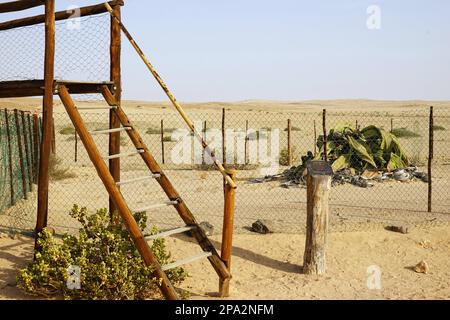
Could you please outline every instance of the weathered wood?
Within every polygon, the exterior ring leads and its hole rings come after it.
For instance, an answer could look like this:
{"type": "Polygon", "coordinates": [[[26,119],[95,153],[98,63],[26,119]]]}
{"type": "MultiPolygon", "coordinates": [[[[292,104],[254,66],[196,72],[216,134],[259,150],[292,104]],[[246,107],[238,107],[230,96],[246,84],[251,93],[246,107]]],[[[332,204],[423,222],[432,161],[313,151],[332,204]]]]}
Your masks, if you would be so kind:
{"type": "MultiPolygon", "coordinates": [[[[120,105],[122,93],[121,78],[121,30],[119,25],[114,18],[110,17],[110,81],[114,83],[114,95],[116,103],[120,105]]],[[[121,154],[121,146],[120,142],[121,132],[109,134],[109,154],[121,154]]],[[[109,160],[109,167],[111,174],[116,182],[120,182],[121,178],[121,158],[109,160]]],[[[109,117],[110,121],[109,129],[113,129],[120,128],[120,121],[115,112],[111,108],[109,117]]],[[[117,209],[111,196],[109,199],[109,207],[111,218],[114,221],[117,216],[117,209]]],[[[120,5],[114,5],[112,7],[116,16],[121,17],[121,9],[120,5]]]]}
{"type": "Polygon", "coordinates": [[[227,183],[236,188],[236,185],[226,173],[226,171],[223,165],[216,157],[215,153],[202,138],[200,134],[195,130],[194,124],[175,97],[169,89],[156,70],[137,43],[135,41],[132,36],[124,25],[121,21],[121,19],[114,14],[114,11],[108,3],[104,3],[113,18],[117,21],[121,29],[148,69],[165,93],[177,111],[183,119],[196,138],[200,141],[204,148],[211,157],[216,167],[227,181],[227,183]]]}
{"type": "Polygon", "coordinates": [[[432,168],[434,156],[434,108],[430,106],[429,127],[429,145],[428,166],[428,212],[432,212],[433,189],[432,176],[432,168]]]}
{"type": "Polygon", "coordinates": [[[37,218],[35,230],[35,252],[40,251],[40,247],[38,243],[39,235],[47,225],[48,217],[48,203],[49,181],[49,167],[53,120],[53,100],[54,78],[55,50],[55,0],[47,0],[45,7],[45,48],[44,71],[44,87],[43,110],[43,122],[41,147],[40,147],[38,187],[38,199],[37,218]]]}
{"type": "MultiPolygon", "coordinates": [[[[23,81],[14,81],[0,82],[0,98],[26,97],[43,96],[45,92],[45,84],[44,80],[25,80],[23,81]]],[[[100,93],[102,86],[107,85],[112,88],[115,85],[111,82],[77,82],[55,81],[52,90],[56,92],[59,84],[64,84],[68,88],[71,94],[79,94],[100,93]]]]}
{"type": "Polygon", "coordinates": [[[292,150],[292,126],[291,119],[288,119],[287,130],[287,143],[288,161],[288,166],[292,166],[292,160],[293,162],[292,155],[293,157],[292,150]]]}
{"type": "Polygon", "coordinates": [[[108,167],[103,160],[92,137],[87,130],[81,117],[67,89],[63,86],[59,90],[59,95],[71,119],[73,124],[81,139],[91,160],[95,167],[104,185],[114,202],[115,206],[120,214],[124,223],[132,238],[146,265],[155,267],[155,275],[162,281],[161,289],[166,298],[171,299],[178,299],[178,295],[164,272],[161,270],[161,266],[145,240],[143,235],[128,206],[123,196],[117,187],[115,181],[110,172],[108,167]]]}
{"type": "Polygon", "coordinates": [[[161,143],[162,159],[162,164],[165,164],[165,152],[164,131],[164,121],[165,120],[161,119],[161,143]]]}
{"type": "Polygon", "coordinates": [[[25,10],[44,5],[45,4],[45,0],[19,0],[17,1],[8,2],[4,3],[0,3],[0,13],[4,13],[20,11],[25,10]]]}
{"type": "Polygon", "coordinates": [[[13,164],[12,155],[12,150],[11,135],[9,121],[9,114],[7,109],[4,110],[5,114],[5,118],[6,128],[8,147],[8,159],[9,163],[10,183],[10,188],[11,206],[15,206],[15,201],[14,182],[14,176],[13,167],[12,162],[13,164]]]}
{"type": "MultiPolygon", "coordinates": [[[[235,197],[236,189],[226,184],[224,192],[224,212],[223,229],[222,238],[221,257],[227,268],[231,275],[231,262],[233,243],[234,218],[235,208],[235,197]]],[[[232,278],[228,278],[224,279],[220,279],[219,284],[219,291],[221,297],[229,297],[230,279],[232,278]]],[[[236,176],[237,172],[234,170],[227,170],[227,172],[232,179],[236,182],[236,176]]]]}
{"type": "MultiPolygon", "coordinates": [[[[29,26],[45,23],[45,13],[44,15],[40,15],[18,19],[0,23],[0,31],[29,26]]],[[[104,4],[98,4],[96,5],[88,6],[80,8],[80,17],[82,17],[100,14],[107,12],[106,8],[104,4]]],[[[61,11],[54,14],[56,21],[66,20],[71,18],[73,15],[73,11],[67,10],[69,11],[61,11]]],[[[110,1],[110,4],[113,7],[123,5],[123,0],[110,1]]]]}
{"type": "Polygon", "coordinates": [[[32,189],[32,177],[31,164],[30,157],[29,142],[29,138],[25,117],[25,112],[21,110],[20,114],[22,122],[22,126],[23,130],[25,155],[27,168],[26,167],[26,172],[28,176],[27,183],[28,181],[28,189],[31,193],[32,189]]]}
{"type": "MultiPolygon", "coordinates": [[[[140,155],[151,172],[160,176],[156,179],[170,200],[179,202],[174,206],[186,225],[199,225],[195,218],[170,181],[152,155],[149,151],[143,140],[137,131],[131,123],[121,107],[115,109],[123,127],[131,127],[132,129],[127,131],[128,134],[136,149],[145,151],[140,155]]],[[[208,258],[214,269],[221,279],[225,279],[231,276],[230,275],[225,265],[219,256],[213,244],[210,242],[205,233],[201,228],[196,228],[192,233],[195,238],[204,252],[213,252],[212,256],[208,258]]],[[[108,103],[112,106],[116,105],[113,96],[107,87],[104,87],[103,95],[108,103]]]]}
{"type": "Polygon", "coordinates": [[[17,140],[17,145],[19,157],[19,161],[21,173],[22,186],[23,198],[27,200],[27,185],[25,167],[25,161],[23,153],[22,136],[21,129],[21,125],[19,117],[19,113],[17,109],[15,109],[14,112],[16,128],[17,140]]]}
{"type": "Polygon", "coordinates": [[[332,172],[331,168],[326,162],[320,161],[311,161],[308,166],[307,187],[307,216],[306,239],[304,258],[303,272],[310,275],[312,274],[321,275],[326,273],[326,251],[328,227],[329,215],[329,195],[331,188],[332,172]]]}

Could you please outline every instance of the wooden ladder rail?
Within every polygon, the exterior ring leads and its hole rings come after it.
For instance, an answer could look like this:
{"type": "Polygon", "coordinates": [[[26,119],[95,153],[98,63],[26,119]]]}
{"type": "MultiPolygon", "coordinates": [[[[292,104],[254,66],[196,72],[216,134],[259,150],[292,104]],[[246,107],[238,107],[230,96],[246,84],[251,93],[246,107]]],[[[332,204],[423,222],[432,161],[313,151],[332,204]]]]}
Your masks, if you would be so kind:
{"type": "Polygon", "coordinates": [[[60,85],[58,88],[58,93],[65,108],[85,147],[88,154],[109,194],[117,207],[126,227],[130,233],[133,240],[146,265],[151,266],[155,269],[155,276],[162,280],[160,288],[166,299],[173,300],[178,300],[179,298],[177,293],[145,239],[128,206],[123,196],[117,186],[93,139],[89,133],[84,123],[66,86],[60,85]]]}
{"type": "MultiPolygon", "coordinates": [[[[168,178],[163,172],[161,168],[152,155],[135,128],[131,123],[129,119],[122,109],[117,103],[111,91],[107,86],[102,86],[102,93],[106,101],[110,106],[115,107],[114,112],[115,111],[123,126],[132,128],[126,131],[135,146],[137,150],[144,150],[141,156],[152,174],[157,174],[161,177],[155,178],[171,201],[178,201],[175,207],[183,221],[188,225],[192,225],[199,226],[194,216],[180,196],[168,178]]],[[[231,278],[231,275],[227,267],[218,254],[214,246],[201,228],[197,228],[191,232],[204,252],[211,252],[212,254],[208,259],[221,280],[226,280],[231,278]]]]}

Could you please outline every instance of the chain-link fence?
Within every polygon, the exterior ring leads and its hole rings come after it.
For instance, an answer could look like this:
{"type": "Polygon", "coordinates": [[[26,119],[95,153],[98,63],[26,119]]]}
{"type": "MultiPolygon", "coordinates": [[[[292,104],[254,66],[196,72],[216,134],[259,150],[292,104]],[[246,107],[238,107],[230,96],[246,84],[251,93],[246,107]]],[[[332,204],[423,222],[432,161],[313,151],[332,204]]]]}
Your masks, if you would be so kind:
{"type": "MultiPolygon", "coordinates": [[[[314,155],[320,154],[320,139],[323,139],[322,112],[240,111],[228,109],[224,112],[193,110],[188,112],[197,127],[216,150],[219,159],[224,154],[228,166],[238,168],[238,190],[236,196],[236,232],[244,232],[257,220],[268,220],[278,232],[303,232],[306,219],[306,190],[305,185],[288,183],[277,175],[289,169],[289,159],[293,166],[301,166],[302,158],[310,152],[314,155]]],[[[407,159],[407,170],[396,175],[383,169],[353,171],[342,178],[345,183],[336,183],[331,194],[331,226],[334,231],[380,228],[391,223],[405,223],[409,225],[447,223],[450,219],[450,196],[448,196],[450,148],[447,132],[450,128],[450,119],[445,109],[436,109],[434,132],[435,154],[433,162],[433,213],[428,213],[428,185],[426,181],[429,133],[429,108],[399,112],[334,112],[328,109],[326,123],[327,132],[337,127],[348,126],[359,132],[372,125],[396,136],[407,159]],[[355,183],[359,179],[365,183],[355,183]]],[[[207,155],[203,154],[200,145],[188,131],[178,114],[167,109],[130,109],[129,116],[153,154],[199,221],[208,221],[220,231],[223,215],[223,183],[221,175],[214,170],[207,155]]],[[[49,206],[49,224],[61,231],[74,231],[78,227],[67,215],[74,203],[93,210],[108,207],[108,196],[91,162],[66,113],[55,113],[56,155],[60,160],[54,171],[58,173],[51,178],[49,206]]],[[[166,202],[166,197],[155,180],[121,187],[130,207],[135,208],[166,202]]],[[[151,223],[163,229],[180,226],[182,222],[172,207],[147,212],[151,223]]],[[[140,157],[121,158],[122,180],[130,180],[149,173],[140,157]]],[[[108,114],[94,111],[82,113],[89,131],[107,129],[109,125],[108,114]]],[[[108,155],[108,135],[95,135],[101,154],[108,155]]],[[[122,153],[134,150],[131,142],[124,133],[121,139],[122,153]]]]}
{"type": "Polygon", "coordinates": [[[22,228],[28,226],[22,224],[22,220],[27,214],[21,214],[29,211],[30,215],[34,208],[32,201],[34,198],[33,190],[35,190],[33,184],[36,180],[38,167],[39,147],[39,142],[42,136],[41,131],[41,121],[37,114],[26,113],[22,111],[2,109],[0,112],[0,219],[0,225],[5,225],[12,228],[22,228]]]}

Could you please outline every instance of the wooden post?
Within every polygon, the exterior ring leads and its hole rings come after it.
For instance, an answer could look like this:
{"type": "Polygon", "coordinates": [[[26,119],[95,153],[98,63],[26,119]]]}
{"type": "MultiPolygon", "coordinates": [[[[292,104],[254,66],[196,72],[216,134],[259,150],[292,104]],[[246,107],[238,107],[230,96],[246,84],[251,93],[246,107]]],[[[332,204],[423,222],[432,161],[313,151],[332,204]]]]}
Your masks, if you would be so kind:
{"type": "Polygon", "coordinates": [[[53,103],[55,48],[55,0],[47,0],[45,3],[45,45],[44,78],[43,118],[43,129],[41,146],[40,151],[38,191],[38,202],[37,219],[35,231],[35,250],[39,252],[38,236],[47,225],[48,215],[49,172],[49,166],[53,116],[53,103]]]}
{"type": "Polygon", "coordinates": [[[33,114],[33,142],[34,140],[33,149],[33,154],[34,152],[33,161],[34,174],[33,179],[34,183],[38,183],[38,179],[39,153],[40,140],[39,135],[40,137],[39,130],[39,121],[38,114],[34,113],[36,114],[33,114]]]}
{"type": "Polygon", "coordinates": [[[22,186],[23,198],[27,200],[27,185],[25,167],[25,161],[23,153],[22,138],[21,129],[21,125],[19,117],[19,112],[16,108],[14,111],[16,128],[17,138],[17,145],[19,156],[19,160],[21,172],[22,186]]]}
{"type": "Polygon", "coordinates": [[[329,193],[331,189],[331,183],[333,172],[330,165],[324,161],[310,161],[307,165],[308,174],[307,179],[307,220],[306,241],[303,270],[304,274],[313,275],[311,274],[321,275],[326,273],[326,259],[325,255],[326,251],[327,238],[329,215],[329,193]]]}
{"type": "MultiPolygon", "coordinates": [[[[233,243],[234,218],[235,206],[235,198],[236,188],[231,187],[228,183],[225,186],[224,211],[223,230],[222,237],[221,258],[225,264],[229,272],[231,272],[231,262],[233,243]]],[[[219,283],[219,290],[221,298],[229,297],[230,278],[225,279],[221,279],[219,283]]],[[[227,172],[234,182],[236,182],[236,170],[227,170],[227,172]]]]}
{"type": "Polygon", "coordinates": [[[248,149],[249,138],[248,136],[249,126],[249,122],[250,121],[246,120],[245,138],[244,155],[244,161],[245,165],[247,165],[249,164],[248,149]]]}
{"type": "Polygon", "coordinates": [[[165,120],[161,119],[161,142],[162,158],[162,164],[165,164],[165,150],[164,133],[164,121],[165,120]]]}
{"type": "Polygon", "coordinates": [[[21,110],[21,116],[23,131],[25,150],[25,155],[27,168],[26,173],[28,177],[28,186],[30,193],[32,190],[32,178],[31,163],[30,159],[29,142],[29,138],[26,123],[25,116],[25,112],[21,110]]]}
{"type": "Polygon", "coordinates": [[[288,119],[287,130],[287,143],[288,161],[288,166],[292,166],[292,140],[291,142],[292,136],[292,128],[291,119],[288,119]]]}
{"type": "Polygon", "coordinates": [[[318,155],[317,154],[317,127],[316,120],[314,120],[314,156],[318,155]]]}
{"type": "Polygon", "coordinates": [[[324,151],[323,160],[327,162],[328,160],[328,154],[327,145],[328,141],[326,125],[326,109],[324,109],[323,112],[323,135],[324,151]]]}
{"type": "Polygon", "coordinates": [[[432,165],[434,157],[434,108],[430,106],[429,130],[429,146],[428,167],[428,212],[432,212],[432,200],[433,196],[432,195],[433,188],[432,181],[432,165]]]}
{"type": "Polygon", "coordinates": [[[7,108],[3,111],[5,112],[5,117],[6,129],[8,145],[8,159],[9,163],[10,179],[10,190],[11,202],[11,206],[15,206],[15,202],[14,181],[14,175],[12,161],[12,152],[11,135],[9,121],[9,116],[7,108]]]}
{"type": "MultiPolygon", "coordinates": [[[[110,33],[110,79],[114,84],[115,88],[114,95],[116,101],[120,106],[121,102],[122,91],[121,82],[121,29],[117,20],[112,17],[110,19],[111,28],[110,33]]],[[[120,132],[115,133],[111,133],[109,139],[109,154],[120,154],[121,147],[120,142],[120,132]]],[[[109,160],[109,167],[111,174],[116,182],[119,182],[121,178],[120,165],[120,158],[109,160]]],[[[119,119],[113,109],[110,112],[110,129],[120,128],[121,124],[119,119]]],[[[117,210],[113,200],[109,197],[109,208],[112,221],[115,215],[118,219],[117,210]]],[[[114,5],[112,8],[115,15],[121,20],[121,5],[114,5]]]]}

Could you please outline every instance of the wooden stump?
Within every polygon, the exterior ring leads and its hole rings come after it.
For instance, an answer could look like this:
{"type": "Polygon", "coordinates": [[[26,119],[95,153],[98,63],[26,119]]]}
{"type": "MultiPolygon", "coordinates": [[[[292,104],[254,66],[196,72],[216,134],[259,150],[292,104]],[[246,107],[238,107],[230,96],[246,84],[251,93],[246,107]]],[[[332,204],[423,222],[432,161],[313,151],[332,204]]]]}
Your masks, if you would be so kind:
{"type": "Polygon", "coordinates": [[[307,191],[307,222],[306,241],[303,270],[304,274],[313,275],[321,275],[326,273],[326,250],[329,214],[329,195],[331,188],[332,169],[325,161],[312,161],[308,164],[307,191]]]}

